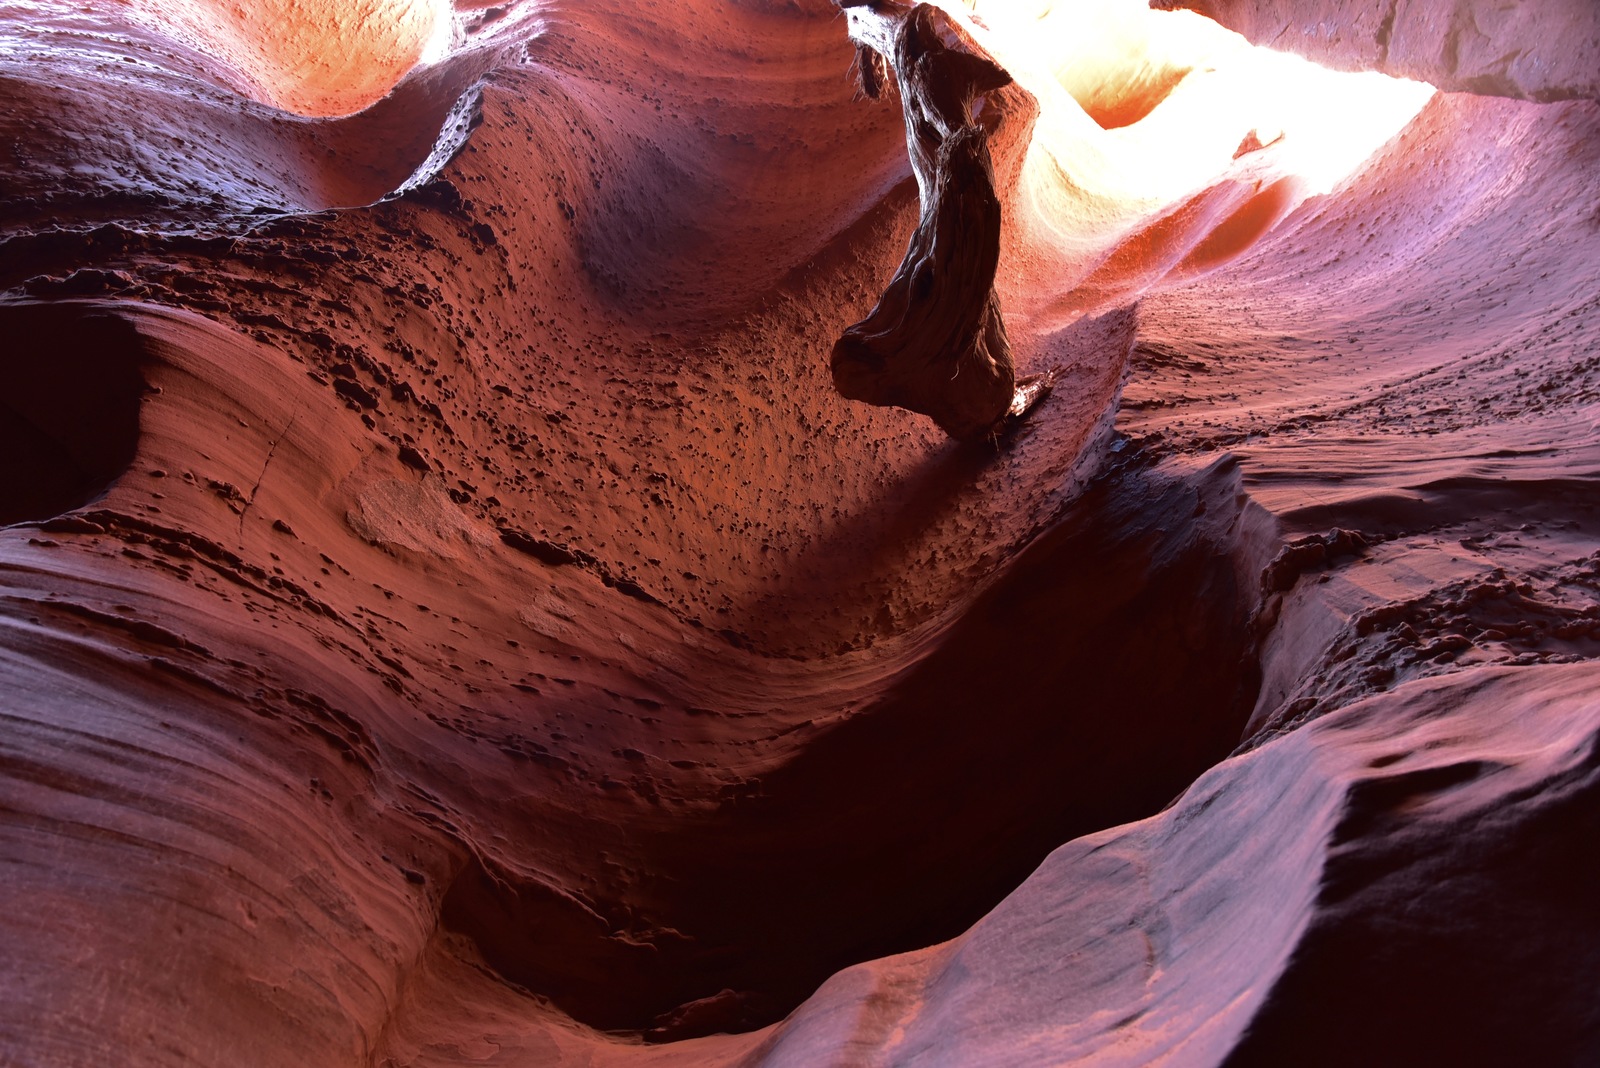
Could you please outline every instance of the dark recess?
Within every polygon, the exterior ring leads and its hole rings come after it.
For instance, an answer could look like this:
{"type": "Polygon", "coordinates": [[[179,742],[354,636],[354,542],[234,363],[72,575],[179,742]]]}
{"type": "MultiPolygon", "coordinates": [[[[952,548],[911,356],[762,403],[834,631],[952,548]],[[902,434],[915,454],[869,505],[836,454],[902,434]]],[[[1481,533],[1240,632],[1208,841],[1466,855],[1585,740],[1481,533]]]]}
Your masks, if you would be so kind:
{"type": "Polygon", "coordinates": [[[145,385],[139,370],[144,344],[130,323],[102,310],[80,305],[22,305],[0,308],[0,337],[5,337],[0,363],[5,383],[0,398],[0,525],[46,520],[96,500],[132,463],[139,432],[139,406],[145,385]]]}
{"type": "MultiPolygon", "coordinates": [[[[1240,499],[1233,474],[1193,481],[1128,470],[1103,482],[1018,558],[1013,566],[877,704],[811,742],[795,760],[690,826],[632,825],[630,852],[642,859],[631,891],[650,904],[647,917],[599,899],[581,904],[515,873],[469,864],[443,901],[443,923],[470,938],[501,975],[545,997],[579,1020],[605,1030],[640,1031],[655,1042],[751,1029],[780,1019],[841,967],[951,939],[983,917],[1056,847],[1080,835],[1154,813],[1236,745],[1260,681],[1249,621],[1257,605],[1255,584],[1237,581],[1239,546],[1229,542],[1240,499]],[[1162,526],[1162,517],[1205,510],[1206,524],[1162,526]],[[637,941],[640,920],[673,936],[637,941]]],[[[564,830],[602,839],[615,828],[564,830]]]]}

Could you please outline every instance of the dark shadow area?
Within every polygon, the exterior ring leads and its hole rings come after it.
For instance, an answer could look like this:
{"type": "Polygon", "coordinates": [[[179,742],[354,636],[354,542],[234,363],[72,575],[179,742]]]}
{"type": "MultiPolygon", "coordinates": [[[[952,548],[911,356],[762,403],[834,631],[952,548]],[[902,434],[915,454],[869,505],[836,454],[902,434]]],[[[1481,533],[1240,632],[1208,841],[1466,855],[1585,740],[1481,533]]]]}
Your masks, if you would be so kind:
{"type": "MultiPolygon", "coordinates": [[[[1256,586],[1239,580],[1238,518],[1244,501],[1233,466],[1222,464],[1183,478],[1132,469],[1099,482],[1045,535],[869,707],[809,738],[789,764],[762,780],[750,780],[699,821],[638,831],[644,863],[637,898],[656,902],[650,920],[671,935],[645,946],[603,929],[605,922],[582,906],[475,866],[459,879],[443,903],[446,926],[470,937],[500,974],[547,997],[576,1019],[607,1030],[641,1030],[657,1041],[752,1028],[780,1019],[841,967],[948,940],[981,919],[1058,846],[1080,835],[1154,813],[1235,746],[1259,685],[1250,619],[1256,607],[1256,586]]],[[[836,712],[821,694],[818,716],[836,712]]],[[[826,686],[827,661],[819,661],[819,686],[826,686]]]]}
{"type": "Polygon", "coordinates": [[[1460,805],[1440,816],[1419,818],[1416,809],[1432,795],[1497,774],[1503,766],[1477,760],[1420,773],[1352,783],[1323,878],[1317,916],[1244,1036],[1224,1062],[1230,1068],[1293,1064],[1324,1068],[1351,1065],[1589,1065],[1600,1063],[1600,1015],[1593,992],[1600,981],[1600,914],[1594,907],[1594,888],[1600,881],[1600,856],[1592,847],[1600,833],[1600,754],[1591,741],[1587,754],[1558,776],[1495,798],[1491,807],[1460,805]]]}
{"type": "Polygon", "coordinates": [[[5,380],[0,399],[0,497],[0,525],[47,519],[94,501],[132,462],[139,434],[139,407],[144,385],[139,369],[143,344],[131,324],[113,315],[76,305],[29,305],[0,308],[0,335],[6,339],[0,365],[5,380]]]}

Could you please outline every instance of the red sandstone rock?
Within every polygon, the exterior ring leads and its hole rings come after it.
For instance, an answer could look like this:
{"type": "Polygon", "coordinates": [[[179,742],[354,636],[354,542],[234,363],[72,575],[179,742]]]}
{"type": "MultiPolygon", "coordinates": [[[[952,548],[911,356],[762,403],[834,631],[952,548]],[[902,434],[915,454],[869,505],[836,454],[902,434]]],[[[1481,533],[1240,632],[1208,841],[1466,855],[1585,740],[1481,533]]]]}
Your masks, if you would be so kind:
{"type": "Polygon", "coordinates": [[[1151,7],[1166,9],[1186,8],[1207,15],[1261,45],[1293,52],[1340,70],[1372,70],[1431,83],[1442,89],[1544,101],[1578,98],[1600,99],[1600,8],[1588,0],[1538,0],[1531,2],[1504,3],[1486,0],[1151,0],[1151,7]]]}
{"type": "Polygon", "coordinates": [[[1348,179],[1311,150],[1327,121],[1269,129],[1228,35],[1158,41],[1067,82],[1004,31],[1010,8],[978,6],[969,25],[1040,105],[1034,141],[993,146],[1004,218],[995,286],[1020,374],[1060,367],[1056,391],[1002,442],[957,445],[911,414],[850,404],[832,391],[828,349],[875,301],[916,224],[916,193],[896,108],[854,99],[851,44],[830,3],[589,3],[461,9],[454,52],[346,119],[293,117],[234,90],[292,81],[142,15],[44,2],[4,17],[0,287],[8,467],[0,481],[0,880],[13,906],[0,916],[0,1060],[21,1065],[980,1064],[1586,1063],[1595,1048],[1593,907],[1600,568],[1596,233],[1598,105],[1440,95],[1348,179]]]}

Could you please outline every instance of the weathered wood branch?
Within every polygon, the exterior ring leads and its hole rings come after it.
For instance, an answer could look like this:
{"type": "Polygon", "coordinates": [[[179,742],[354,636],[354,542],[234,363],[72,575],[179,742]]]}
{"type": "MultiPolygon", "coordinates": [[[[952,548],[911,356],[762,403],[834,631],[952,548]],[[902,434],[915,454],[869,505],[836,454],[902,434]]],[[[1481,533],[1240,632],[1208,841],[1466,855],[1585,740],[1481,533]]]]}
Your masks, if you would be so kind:
{"type": "Polygon", "coordinates": [[[928,415],[953,438],[975,438],[990,432],[1011,409],[1016,387],[1011,353],[993,284],[999,260],[1002,217],[990,147],[990,128],[973,117],[978,99],[1011,83],[1011,76],[964,38],[944,13],[928,5],[840,3],[851,10],[851,34],[861,52],[859,63],[869,96],[879,87],[867,72],[880,70],[879,56],[893,73],[905,118],[908,152],[921,197],[921,215],[901,264],[871,314],[842,333],[829,360],[836,389],[846,397],[878,405],[902,407],[928,415]]]}

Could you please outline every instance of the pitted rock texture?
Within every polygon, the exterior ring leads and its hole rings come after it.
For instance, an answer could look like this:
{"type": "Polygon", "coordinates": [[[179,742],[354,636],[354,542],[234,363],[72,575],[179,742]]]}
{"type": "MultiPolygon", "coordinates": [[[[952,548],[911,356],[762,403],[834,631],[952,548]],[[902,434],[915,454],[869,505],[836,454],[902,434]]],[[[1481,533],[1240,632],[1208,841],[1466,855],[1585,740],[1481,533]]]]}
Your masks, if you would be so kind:
{"type": "Polygon", "coordinates": [[[1002,122],[988,144],[1002,218],[993,282],[1018,375],[1059,368],[1055,393],[996,440],[954,442],[923,416],[840,398],[827,362],[834,340],[868,313],[917,230],[919,197],[898,107],[857,98],[856,47],[831,2],[535,2],[456,9],[449,51],[349,117],[290,115],[251,87],[287,74],[198,44],[176,17],[42,0],[0,14],[0,360],[9,388],[0,412],[0,723],[0,1062],[33,1066],[899,1065],[1589,1063],[1598,1045],[1592,898],[1600,606],[1599,104],[1409,91],[1377,96],[1402,109],[1352,141],[1318,105],[1340,81],[1291,85],[1292,56],[1261,60],[1283,80],[1251,89],[1239,39],[1188,14],[1107,7],[1075,23],[1076,73],[1058,76],[1048,44],[1071,12],[982,3],[941,8],[1038,106],[1032,125],[1002,122]],[[1117,52],[1155,19],[1185,33],[1117,52]]]}

